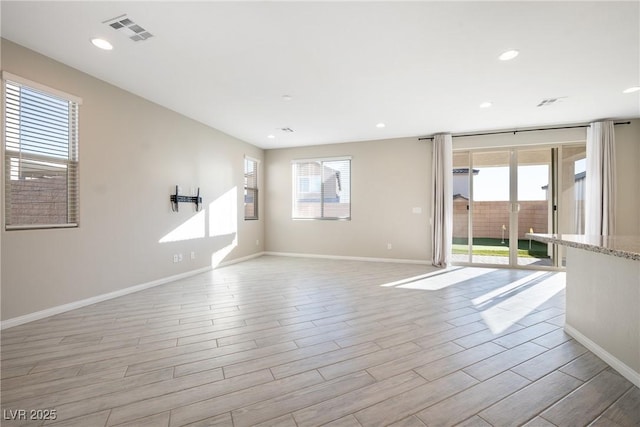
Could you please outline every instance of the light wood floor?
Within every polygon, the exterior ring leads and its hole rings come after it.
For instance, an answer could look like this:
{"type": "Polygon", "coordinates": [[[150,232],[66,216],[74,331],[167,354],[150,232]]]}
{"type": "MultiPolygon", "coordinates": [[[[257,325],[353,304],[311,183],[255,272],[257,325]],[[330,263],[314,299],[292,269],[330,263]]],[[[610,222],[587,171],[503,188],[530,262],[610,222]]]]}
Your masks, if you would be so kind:
{"type": "Polygon", "coordinates": [[[265,256],[148,290],[2,331],[2,425],[129,426],[307,426],[327,424],[333,426],[490,426],[526,425],[531,426],[640,426],[640,390],[563,332],[564,273],[465,268],[443,273],[424,266],[265,256]],[[25,409],[27,419],[36,409],[55,410],[56,420],[6,421],[25,409]],[[430,278],[403,283],[398,281],[431,272],[430,278]]]}

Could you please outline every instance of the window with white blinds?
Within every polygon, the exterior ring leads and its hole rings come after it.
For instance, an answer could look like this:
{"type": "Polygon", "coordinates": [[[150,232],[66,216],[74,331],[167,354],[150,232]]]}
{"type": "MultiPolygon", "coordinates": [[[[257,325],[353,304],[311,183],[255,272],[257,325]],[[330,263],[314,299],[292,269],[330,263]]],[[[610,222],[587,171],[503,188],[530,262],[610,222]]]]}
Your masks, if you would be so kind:
{"type": "Polygon", "coordinates": [[[5,229],[68,227],[78,226],[78,112],[80,99],[3,72],[4,101],[5,172],[4,176],[5,194],[5,229]]]}
{"type": "Polygon", "coordinates": [[[245,157],[244,162],[244,220],[258,220],[258,161],[249,157],[245,157]]]}
{"type": "Polygon", "coordinates": [[[292,161],[293,185],[293,207],[292,218],[297,219],[338,219],[347,220],[351,219],[351,157],[346,157],[336,158],[301,160],[292,161]]]}

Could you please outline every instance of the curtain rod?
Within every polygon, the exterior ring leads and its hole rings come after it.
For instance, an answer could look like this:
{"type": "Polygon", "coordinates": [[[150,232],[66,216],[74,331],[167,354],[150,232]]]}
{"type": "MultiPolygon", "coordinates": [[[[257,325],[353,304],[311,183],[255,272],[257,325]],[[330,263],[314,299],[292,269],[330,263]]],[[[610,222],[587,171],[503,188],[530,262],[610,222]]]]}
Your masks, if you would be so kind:
{"type": "MultiPolygon", "coordinates": [[[[565,126],[561,127],[545,128],[529,129],[506,131],[500,131],[481,133],[469,134],[453,135],[451,136],[457,138],[462,137],[483,136],[487,135],[506,134],[514,134],[518,133],[536,131],[557,130],[562,129],[585,128],[591,125],[585,124],[586,125],[565,126]]],[[[631,123],[629,120],[625,122],[615,122],[614,125],[627,125],[631,123]]],[[[418,138],[419,141],[424,140],[433,140],[433,136],[429,137],[424,137],[418,138]]]]}

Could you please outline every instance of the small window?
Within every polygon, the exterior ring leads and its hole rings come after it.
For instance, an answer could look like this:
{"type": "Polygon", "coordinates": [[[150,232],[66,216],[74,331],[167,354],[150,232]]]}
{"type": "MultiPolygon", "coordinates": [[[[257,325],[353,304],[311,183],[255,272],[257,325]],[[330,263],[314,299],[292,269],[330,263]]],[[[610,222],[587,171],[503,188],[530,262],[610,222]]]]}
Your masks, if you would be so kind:
{"type": "Polygon", "coordinates": [[[340,219],[347,220],[351,219],[350,189],[351,163],[351,158],[332,158],[328,159],[296,160],[292,162],[293,182],[293,209],[292,218],[297,219],[340,219]]]}
{"type": "Polygon", "coordinates": [[[5,229],[68,227],[78,226],[78,111],[79,99],[8,74],[3,72],[4,88],[5,184],[5,229]]]}
{"type": "Polygon", "coordinates": [[[258,161],[249,157],[245,157],[244,162],[244,216],[245,220],[258,220],[258,161]]]}

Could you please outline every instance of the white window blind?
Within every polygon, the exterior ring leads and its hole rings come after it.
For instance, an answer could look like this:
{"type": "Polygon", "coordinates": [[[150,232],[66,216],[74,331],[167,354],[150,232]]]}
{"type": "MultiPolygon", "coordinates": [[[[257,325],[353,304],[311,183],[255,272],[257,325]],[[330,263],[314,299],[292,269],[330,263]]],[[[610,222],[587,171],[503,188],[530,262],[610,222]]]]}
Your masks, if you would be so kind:
{"type": "Polygon", "coordinates": [[[292,218],[297,219],[351,219],[351,158],[331,158],[324,159],[296,160],[292,162],[293,184],[293,207],[292,218]]]}
{"type": "Polygon", "coordinates": [[[245,220],[258,220],[258,161],[249,157],[245,157],[244,164],[244,216],[245,220]]]}
{"type": "Polygon", "coordinates": [[[5,229],[63,227],[78,226],[78,109],[79,101],[70,95],[66,97],[61,93],[4,73],[4,83],[5,191],[5,229]]]}

